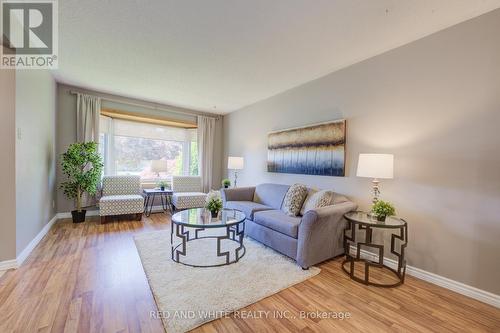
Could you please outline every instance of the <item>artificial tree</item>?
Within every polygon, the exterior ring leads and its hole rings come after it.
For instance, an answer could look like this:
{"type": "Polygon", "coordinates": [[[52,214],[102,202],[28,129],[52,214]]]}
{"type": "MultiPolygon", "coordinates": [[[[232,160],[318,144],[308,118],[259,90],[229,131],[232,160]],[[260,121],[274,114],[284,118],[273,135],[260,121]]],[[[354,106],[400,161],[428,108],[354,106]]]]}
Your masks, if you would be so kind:
{"type": "Polygon", "coordinates": [[[101,177],[103,166],[102,159],[98,151],[98,144],[95,142],[86,142],[84,143],[77,143],[71,144],[67,150],[62,156],[61,164],[63,173],[67,176],[67,180],[60,185],[68,199],[76,199],[76,210],[72,211],[73,222],[84,222],[86,210],[82,210],[82,197],[85,192],[93,196],[96,193],[101,177]]]}

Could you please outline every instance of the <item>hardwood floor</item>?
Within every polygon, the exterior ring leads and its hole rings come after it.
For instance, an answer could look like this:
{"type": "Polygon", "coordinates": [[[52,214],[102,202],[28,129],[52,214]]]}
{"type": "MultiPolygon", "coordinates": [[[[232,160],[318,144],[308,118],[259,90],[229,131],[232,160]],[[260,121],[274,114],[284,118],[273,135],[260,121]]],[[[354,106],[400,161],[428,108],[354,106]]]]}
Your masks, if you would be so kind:
{"type": "MultiPolygon", "coordinates": [[[[164,332],[160,319],[150,318],[150,312],[157,309],[132,238],[135,233],[164,229],[169,225],[169,218],[162,214],[154,214],[149,218],[143,218],[143,222],[133,221],[122,221],[99,225],[97,219],[76,226],[69,220],[58,221],[20,269],[6,272],[0,279],[0,332],[164,332]]],[[[340,268],[340,258],[320,265],[322,272],[309,280],[292,287],[245,308],[245,312],[208,323],[194,331],[201,332],[267,331],[272,332],[326,332],[334,330],[356,332],[363,331],[376,332],[399,331],[434,332],[480,331],[500,332],[500,310],[450,291],[408,276],[404,285],[394,289],[386,289],[364,286],[349,280],[340,268]],[[316,311],[350,313],[350,319],[317,318],[316,311]],[[309,311],[309,318],[299,319],[301,311],[309,311]],[[275,311],[287,318],[272,318],[275,311]],[[262,314],[262,318],[242,318],[244,313],[247,317],[262,314]]]]}

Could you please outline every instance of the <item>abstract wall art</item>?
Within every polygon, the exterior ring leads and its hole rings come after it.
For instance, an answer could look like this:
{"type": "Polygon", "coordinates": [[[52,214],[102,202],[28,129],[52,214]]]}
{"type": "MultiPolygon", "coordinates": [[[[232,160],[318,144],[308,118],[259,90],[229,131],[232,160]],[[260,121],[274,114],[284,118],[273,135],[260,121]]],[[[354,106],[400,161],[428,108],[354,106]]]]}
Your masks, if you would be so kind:
{"type": "Polygon", "coordinates": [[[330,122],[302,127],[283,130],[273,132],[268,134],[268,153],[267,166],[268,172],[332,176],[345,176],[345,154],[346,120],[338,120],[330,122]]]}

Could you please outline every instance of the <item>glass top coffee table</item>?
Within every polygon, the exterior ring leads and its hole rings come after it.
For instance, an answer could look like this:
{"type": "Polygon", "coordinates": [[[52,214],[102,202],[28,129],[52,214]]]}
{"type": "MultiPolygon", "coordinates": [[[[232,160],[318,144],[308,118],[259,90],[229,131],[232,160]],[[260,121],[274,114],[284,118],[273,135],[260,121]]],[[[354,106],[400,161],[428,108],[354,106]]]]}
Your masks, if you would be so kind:
{"type": "Polygon", "coordinates": [[[245,215],[240,211],[236,210],[224,209],[218,213],[218,217],[213,218],[210,211],[202,208],[190,209],[176,213],[172,216],[171,239],[171,256],[173,261],[182,264],[193,267],[214,267],[228,265],[238,262],[245,254],[246,250],[243,243],[244,235],[244,227],[245,215]],[[189,261],[188,243],[203,242],[216,253],[216,257],[224,259],[222,262],[214,263],[194,263],[189,261]],[[229,244],[225,252],[222,245],[228,245],[229,242],[234,244],[229,244]]]}

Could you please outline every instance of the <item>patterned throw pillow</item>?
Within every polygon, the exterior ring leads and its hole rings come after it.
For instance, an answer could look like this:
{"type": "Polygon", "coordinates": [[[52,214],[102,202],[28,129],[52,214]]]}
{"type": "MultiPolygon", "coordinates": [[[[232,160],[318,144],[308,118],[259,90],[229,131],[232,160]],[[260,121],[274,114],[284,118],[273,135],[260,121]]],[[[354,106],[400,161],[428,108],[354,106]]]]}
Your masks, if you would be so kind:
{"type": "Polygon", "coordinates": [[[313,195],[319,191],[318,189],[310,188],[302,206],[299,214],[302,215],[306,214],[305,213],[305,210],[306,202],[308,202],[313,195]]]}
{"type": "Polygon", "coordinates": [[[350,200],[346,197],[342,195],[335,193],[334,192],[334,196],[332,204],[335,205],[345,202],[349,201],[350,200]]]}
{"type": "Polygon", "coordinates": [[[304,214],[308,211],[314,209],[331,205],[334,203],[334,198],[335,194],[333,191],[329,190],[322,190],[317,192],[316,192],[307,198],[307,199],[304,203],[301,213],[304,214]]]}
{"type": "Polygon", "coordinates": [[[307,195],[308,191],[307,186],[300,184],[293,184],[288,190],[285,196],[283,204],[282,209],[287,215],[292,216],[297,216],[301,209],[303,203],[307,195]]]}

